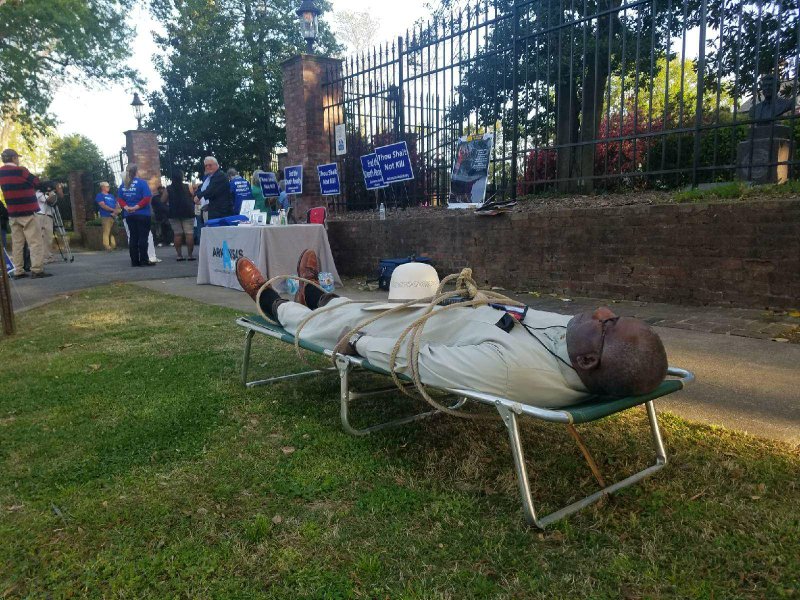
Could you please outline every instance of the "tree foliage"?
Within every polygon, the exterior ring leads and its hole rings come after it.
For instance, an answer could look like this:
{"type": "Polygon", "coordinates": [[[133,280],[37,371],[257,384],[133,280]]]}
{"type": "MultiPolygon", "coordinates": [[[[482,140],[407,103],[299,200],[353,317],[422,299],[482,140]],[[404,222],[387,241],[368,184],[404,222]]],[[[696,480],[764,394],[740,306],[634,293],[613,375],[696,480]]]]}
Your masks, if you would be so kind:
{"type": "MultiPolygon", "coordinates": [[[[234,166],[243,172],[266,166],[276,145],[285,143],[285,135],[281,63],[305,48],[295,13],[298,3],[293,0],[152,0],[152,12],[165,25],[166,34],[155,39],[165,54],[156,61],[156,67],[164,81],[163,88],[150,95],[149,101],[153,111],[147,124],[157,131],[166,148],[162,163],[167,166],[172,163],[188,172],[196,172],[204,155],[214,154],[225,167],[234,166]]],[[[328,26],[322,21],[317,46],[319,53],[334,54],[340,50],[328,26]]],[[[317,2],[325,10],[329,10],[329,2],[317,2]]]]}
{"type": "Polygon", "coordinates": [[[334,21],[336,25],[336,32],[340,38],[347,44],[348,51],[359,54],[371,48],[380,23],[370,12],[363,12],[345,10],[334,12],[334,21]]]}
{"type": "Polygon", "coordinates": [[[90,175],[94,183],[107,178],[105,162],[97,146],[85,136],[78,134],[73,134],[63,137],[55,138],[51,145],[44,174],[47,178],[62,182],[66,182],[70,173],[76,171],[83,171],[90,175]]]}
{"type": "Polygon", "coordinates": [[[0,148],[12,148],[18,151],[22,157],[24,165],[32,171],[37,173],[42,171],[46,163],[48,151],[52,135],[49,129],[44,133],[39,133],[26,130],[19,121],[8,118],[0,118],[0,148]]]}
{"type": "Polygon", "coordinates": [[[67,80],[79,80],[84,82],[118,80],[133,76],[132,71],[123,64],[135,33],[126,22],[126,14],[135,0],[8,0],[0,3],[0,115],[4,121],[11,120],[21,123],[27,133],[42,132],[53,123],[53,117],[48,112],[52,99],[60,84],[67,80]]]}
{"type": "MultiPolygon", "coordinates": [[[[458,86],[459,100],[452,114],[458,120],[477,114],[479,122],[493,123],[502,107],[518,103],[519,129],[513,132],[505,122],[504,138],[518,137],[537,145],[559,147],[556,170],[565,190],[574,183],[589,191],[595,170],[594,141],[600,139],[601,122],[610,107],[623,106],[633,90],[638,90],[639,100],[651,92],[652,84],[673,61],[705,54],[701,80],[706,91],[737,97],[754,92],[758,75],[798,67],[798,0],[707,0],[704,21],[702,0],[653,0],[643,3],[627,3],[622,0],[546,0],[534,2],[499,0],[492,5],[499,16],[477,58],[458,86]],[[498,73],[507,73],[509,59],[518,84],[514,90],[511,77],[498,78],[498,73]],[[696,33],[705,26],[705,45],[700,49],[696,33]],[[617,89],[610,89],[611,78],[616,79],[617,89]]],[[[464,5],[457,0],[440,0],[436,14],[443,19],[449,10],[464,5]]],[[[695,113],[695,107],[688,104],[692,94],[680,94],[678,111],[695,113]]],[[[683,82],[694,79],[693,97],[697,98],[699,60],[683,82]]]]}

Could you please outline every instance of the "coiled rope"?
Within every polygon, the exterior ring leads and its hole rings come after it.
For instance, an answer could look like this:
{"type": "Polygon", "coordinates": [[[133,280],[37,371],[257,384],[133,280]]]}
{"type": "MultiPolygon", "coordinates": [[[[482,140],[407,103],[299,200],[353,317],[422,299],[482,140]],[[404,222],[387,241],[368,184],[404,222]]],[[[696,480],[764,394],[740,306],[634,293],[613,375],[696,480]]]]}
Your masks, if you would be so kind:
{"type": "MultiPolygon", "coordinates": [[[[471,268],[465,268],[459,273],[449,275],[442,280],[433,297],[427,300],[410,300],[379,313],[360,322],[342,337],[334,347],[332,361],[335,365],[336,354],[342,354],[351,336],[383,318],[424,302],[426,305],[423,313],[410,324],[399,336],[390,354],[389,371],[395,384],[401,392],[410,397],[415,397],[399,377],[397,371],[397,360],[404,341],[409,340],[406,351],[407,362],[414,390],[429,404],[437,410],[456,417],[471,419],[495,419],[496,415],[457,412],[443,405],[432,397],[421,380],[419,366],[419,355],[423,330],[429,319],[455,308],[474,307],[485,306],[494,303],[517,306],[524,304],[493,291],[479,289],[473,278],[471,268]],[[444,292],[445,286],[455,280],[455,290],[444,292]],[[440,308],[441,303],[449,300],[453,302],[440,308]]],[[[337,308],[351,304],[369,304],[373,301],[355,300],[346,301],[316,309],[298,324],[295,334],[295,349],[301,359],[308,364],[300,346],[300,333],[310,321],[337,308]]],[[[261,289],[281,280],[294,279],[316,287],[325,293],[325,291],[317,282],[295,276],[282,276],[271,278],[261,289]]]]}

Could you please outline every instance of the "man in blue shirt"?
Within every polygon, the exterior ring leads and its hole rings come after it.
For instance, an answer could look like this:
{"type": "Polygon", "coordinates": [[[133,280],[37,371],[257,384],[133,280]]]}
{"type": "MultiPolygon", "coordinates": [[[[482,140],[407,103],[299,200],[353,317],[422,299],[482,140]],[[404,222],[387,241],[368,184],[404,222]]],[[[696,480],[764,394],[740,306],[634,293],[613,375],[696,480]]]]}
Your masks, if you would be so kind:
{"type": "Polygon", "coordinates": [[[112,229],[116,215],[118,215],[120,211],[115,197],[109,193],[110,187],[109,182],[101,182],[99,186],[100,190],[95,199],[102,224],[102,242],[106,251],[110,251],[116,249],[116,241],[115,237],[112,233],[112,229]]]}
{"type": "Polygon", "coordinates": [[[230,183],[230,187],[231,193],[234,199],[234,214],[240,214],[242,202],[246,200],[255,200],[249,182],[239,175],[238,171],[231,167],[227,172],[230,183]]]}

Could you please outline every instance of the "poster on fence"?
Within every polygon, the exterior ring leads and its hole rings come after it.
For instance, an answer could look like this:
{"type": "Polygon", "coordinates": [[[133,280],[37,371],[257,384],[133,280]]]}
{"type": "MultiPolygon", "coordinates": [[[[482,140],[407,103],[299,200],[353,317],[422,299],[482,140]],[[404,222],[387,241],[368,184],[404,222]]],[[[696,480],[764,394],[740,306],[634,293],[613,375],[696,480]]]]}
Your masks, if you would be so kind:
{"type": "Polygon", "coordinates": [[[336,156],[347,155],[346,132],[346,128],[345,124],[339,124],[335,126],[335,138],[336,156]]]}
{"type": "Polygon", "coordinates": [[[336,195],[340,194],[340,182],[338,172],[338,167],[336,163],[317,166],[319,178],[321,193],[323,196],[330,195],[336,195]]]}
{"type": "Polygon", "coordinates": [[[473,208],[482,205],[485,199],[488,177],[488,172],[493,146],[493,134],[488,133],[461,137],[459,141],[451,175],[451,183],[448,204],[448,208],[473,208]]]}
{"type": "Polygon", "coordinates": [[[302,195],[303,191],[303,165],[284,167],[284,178],[286,182],[286,193],[292,195],[302,195]]]}
{"type": "Polygon", "coordinates": [[[414,175],[410,157],[406,141],[396,143],[381,147],[375,148],[375,151],[381,171],[384,182],[388,184],[414,179],[414,175]]]}
{"type": "Polygon", "coordinates": [[[386,188],[388,186],[384,181],[378,160],[376,154],[372,153],[360,157],[365,184],[367,190],[374,190],[386,188]]]}
{"type": "Polygon", "coordinates": [[[275,173],[263,173],[263,172],[258,175],[261,187],[264,197],[278,197],[280,193],[277,180],[275,173]]]}

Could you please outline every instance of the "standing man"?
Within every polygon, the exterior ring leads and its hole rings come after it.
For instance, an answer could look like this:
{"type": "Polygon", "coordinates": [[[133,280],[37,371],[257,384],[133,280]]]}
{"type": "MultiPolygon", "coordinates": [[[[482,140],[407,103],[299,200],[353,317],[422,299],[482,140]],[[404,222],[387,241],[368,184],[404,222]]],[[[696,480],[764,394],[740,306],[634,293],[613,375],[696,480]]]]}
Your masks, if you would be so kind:
{"type": "Polygon", "coordinates": [[[121,211],[114,196],[109,193],[110,189],[110,184],[104,181],[99,184],[100,190],[95,199],[96,204],[100,215],[102,226],[102,243],[106,251],[113,251],[116,247],[116,241],[113,229],[115,218],[121,211]]]}
{"type": "Polygon", "coordinates": [[[201,203],[205,206],[207,203],[207,220],[226,217],[233,215],[233,200],[229,181],[222,171],[216,158],[208,155],[204,160],[204,172],[206,177],[199,189],[195,192],[195,196],[201,199],[201,203]],[[207,202],[202,202],[203,198],[207,202]]]}
{"type": "Polygon", "coordinates": [[[251,187],[248,181],[241,176],[236,169],[231,168],[226,172],[230,181],[230,188],[234,201],[233,214],[240,214],[242,203],[246,200],[255,200],[251,187]]]}
{"type": "Polygon", "coordinates": [[[40,181],[24,167],[19,166],[19,154],[14,149],[5,149],[0,155],[3,164],[0,168],[0,184],[7,206],[11,230],[15,270],[14,279],[28,276],[23,269],[23,251],[26,241],[30,249],[32,278],[46,277],[52,275],[44,272],[42,234],[35,215],[40,210],[35,193],[40,181]]]}
{"type": "Polygon", "coordinates": [[[53,208],[56,204],[59,198],[63,196],[61,184],[55,184],[51,182],[44,182],[36,192],[36,196],[39,206],[39,210],[36,214],[36,218],[41,231],[43,248],[43,261],[45,264],[53,262],[54,258],[52,251],[53,230],[54,226],[53,208]]]}

